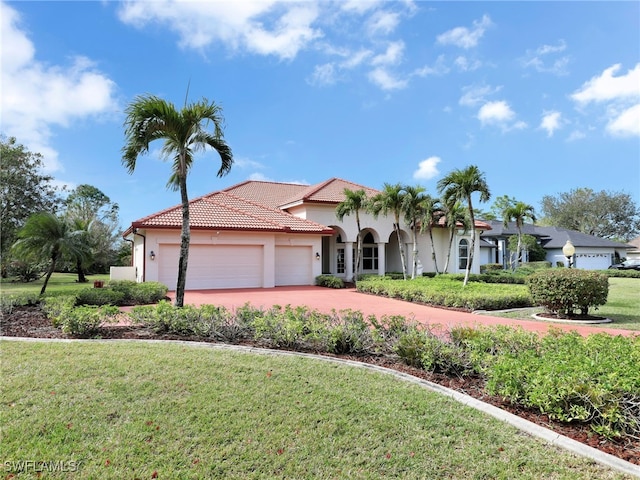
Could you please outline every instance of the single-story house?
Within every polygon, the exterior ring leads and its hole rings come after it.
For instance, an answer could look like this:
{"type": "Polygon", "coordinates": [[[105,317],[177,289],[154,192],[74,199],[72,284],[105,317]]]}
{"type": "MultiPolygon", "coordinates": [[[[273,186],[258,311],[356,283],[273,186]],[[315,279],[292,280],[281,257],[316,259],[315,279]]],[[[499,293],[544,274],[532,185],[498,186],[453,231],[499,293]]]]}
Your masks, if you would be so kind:
{"type": "MultiPolygon", "coordinates": [[[[259,181],[247,181],[189,201],[191,234],[186,285],[186,289],[253,288],[292,285],[312,285],[319,274],[329,274],[348,280],[353,279],[357,229],[355,215],[345,216],[341,222],[336,217],[336,206],[345,199],[344,190],[364,190],[369,197],[378,194],[378,190],[335,178],[313,185],[306,185],[259,181]]],[[[182,216],[180,204],[132,222],[123,236],[133,244],[133,262],[137,281],[160,281],[172,289],[176,286],[182,216]]],[[[359,272],[379,274],[402,271],[397,234],[394,229],[393,217],[380,216],[376,219],[370,213],[360,212],[364,253],[359,272]]],[[[440,224],[434,226],[432,247],[428,234],[418,234],[419,261],[423,271],[435,271],[435,260],[441,272],[449,252],[449,231],[440,224]]],[[[470,245],[470,233],[459,230],[455,234],[450,253],[449,272],[464,272],[470,245]]],[[[411,272],[413,245],[411,227],[402,222],[400,239],[405,253],[407,271],[411,272]]],[[[478,232],[491,228],[487,223],[478,221],[476,225],[478,232]]],[[[476,243],[475,259],[480,255],[479,239],[476,243]]],[[[479,261],[472,265],[472,272],[479,272],[479,261]]]]}
{"type": "Polygon", "coordinates": [[[634,247],[626,252],[626,258],[630,260],[635,259],[640,259],[640,236],[637,237],[628,242],[631,247],[634,247]]]}
{"type": "MultiPolygon", "coordinates": [[[[632,250],[634,246],[558,227],[544,227],[525,223],[522,228],[522,233],[535,237],[540,245],[546,250],[546,258],[554,267],[559,261],[568,266],[568,259],[564,256],[562,248],[569,240],[575,248],[575,253],[573,259],[573,266],[580,269],[593,270],[607,269],[611,264],[616,263],[616,258],[627,257],[627,250],[632,250]]],[[[509,237],[519,235],[515,222],[511,222],[506,226],[500,221],[487,221],[492,229],[481,234],[482,240],[492,245],[490,250],[484,250],[481,255],[482,263],[500,263],[507,269],[510,253],[507,248],[509,237]]],[[[527,255],[524,251],[523,262],[527,262],[527,255]]]]}

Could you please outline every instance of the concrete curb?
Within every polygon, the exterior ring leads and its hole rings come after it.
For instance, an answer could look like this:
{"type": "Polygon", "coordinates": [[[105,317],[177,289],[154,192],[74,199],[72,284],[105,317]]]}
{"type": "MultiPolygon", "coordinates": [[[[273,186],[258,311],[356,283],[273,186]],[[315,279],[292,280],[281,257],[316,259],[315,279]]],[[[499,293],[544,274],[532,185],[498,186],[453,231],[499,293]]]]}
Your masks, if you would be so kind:
{"type": "Polygon", "coordinates": [[[117,342],[124,343],[168,343],[195,347],[220,349],[267,355],[273,355],[296,356],[353,366],[391,375],[449,397],[465,405],[480,411],[507,423],[524,432],[541,439],[550,444],[559,447],[625,474],[640,478],[640,467],[564,436],[470,396],[437,384],[400,372],[388,368],[355,361],[307,353],[265,349],[263,348],[214,343],[173,340],[97,339],[52,339],[25,337],[7,337],[1,336],[0,341],[20,341],[70,343],[76,342],[111,343],[117,342]]]}

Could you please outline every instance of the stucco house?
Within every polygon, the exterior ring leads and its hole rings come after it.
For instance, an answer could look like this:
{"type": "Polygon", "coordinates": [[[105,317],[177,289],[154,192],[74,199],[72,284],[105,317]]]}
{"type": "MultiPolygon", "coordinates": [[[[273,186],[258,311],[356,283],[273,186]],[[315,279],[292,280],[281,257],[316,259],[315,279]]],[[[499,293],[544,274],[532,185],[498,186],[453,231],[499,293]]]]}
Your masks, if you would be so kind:
{"type": "MultiPolygon", "coordinates": [[[[186,285],[187,290],[230,288],[266,288],[289,285],[312,285],[319,274],[329,274],[348,280],[353,279],[357,229],[355,217],[351,214],[339,222],[335,213],[336,206],[345,199],[344,190],[364,190],[369,197],[378,194],[378,190],[336,178],[332,178],[314,186],[260,181],[247,181],[190,201],[191,240],[186,285]]],[[[172,289],[176,286],[181,224],[181,206],[177,205],[133,222],[123,236],[133,244],[133,262],[137,281],[160,281],[172,289]]],[[[371,214],[361,212],[363,255],[360,272],[378,274],[403,271],[392,217],[379,216],[376,220],[371,214]]],[[[464,272],[470,244],[470,234],[458,231],[451,247],[450,272],[464,272]]],[[[449,248],[449,232],[441,225],[435,225],[433,235],[438,269],[442,271],[449,248]]],[[[421,234],[418,238],[419,259],[423,271],[436,271],[429,235],[421,234]]],[[[401,241],[404,247],[409,273],[411,269],[412,238],[410,225],[401,224],[401,241]]],[[[478,232],[491,228],[486,222],[477,222],[478,232]]],[[[472,271],[479,272],[479,262],[475,261],[472,271]]],[[[477,240],[475,258],[479,256],[480,248],[477,240]]]]}
{"type": "MultiPolygon", "coordinates": [[[[590,270],[598,270],[607,269],[611,264],[616,263],[616,258],[627,257],[627,250],[632,250],[634,246],[558,227],[544,227],[531,224],[523,224],[522,233],[533,236],[546,251],[546,258],[554,267],[558,261],[568,265],[567,259],[561,250],[568,240],[575,246],[575,252],[573,263],[575,268],[590,270]]],[[[502,221],[488,221],[492,230],[485,231],[481,236],[483,243],[481,258],[481,263],[500,263],[507,267],[509,262],[508,238],[519,233],[514,221],[505,226],[502,221]]],[[[527,262],[526,251],[523,256],[523,261],[527,262]]]]}
{"type": "Polygon", "coordinates": [[[627,250],[626,255],[627,259],[631,260],[632,259],[637,260],[635,259],[640,259],[640,236],[639,236],[629,241],[629,245],[634,248],[627,250]]]}

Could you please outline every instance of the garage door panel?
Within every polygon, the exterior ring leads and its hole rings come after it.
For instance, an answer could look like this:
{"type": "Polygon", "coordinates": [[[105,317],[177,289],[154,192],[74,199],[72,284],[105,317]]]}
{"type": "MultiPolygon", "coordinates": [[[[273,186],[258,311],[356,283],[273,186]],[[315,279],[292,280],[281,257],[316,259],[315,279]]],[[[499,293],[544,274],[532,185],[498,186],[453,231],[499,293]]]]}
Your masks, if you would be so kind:
{"type": "Polygon", "coordinates": [[[305,285],[313,284],[312,267],[313,256],[312,253],[312,247],[308,246],[276,246],[275,251],[275,286],[305,285]]]}
{"type": "MultiPolygon", "coordinates": [[[[246,288],[261,287],[263,279],[263,248],[259,245],[240,246],[236,245],[190,245],[189,254],[186,289],[246,288]]],[[[177,272],[179,253],[179,245],[161,245],[159,251],[159,280],[171,289],[175,289],[177,278],[177,272]]]]}

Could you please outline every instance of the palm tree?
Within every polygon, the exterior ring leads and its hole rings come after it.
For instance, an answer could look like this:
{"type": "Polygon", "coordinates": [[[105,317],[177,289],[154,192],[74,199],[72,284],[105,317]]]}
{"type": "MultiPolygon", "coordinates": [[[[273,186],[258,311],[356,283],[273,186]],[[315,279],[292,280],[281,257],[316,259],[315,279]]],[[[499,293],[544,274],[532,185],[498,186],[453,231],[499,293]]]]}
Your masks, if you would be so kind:
{"type": "Polygon", "coordinates": [[[407,280],[406,264],[404,250],[400,232],[400,216],[402,211],[403,197],[403,187],[399,184],[392,185],[385,183],[383,187],[383,191],[378,194],[371,199],[370,210],[375,219],[381,213],[386,216],[391,212],[394,217],[394,227],[398,241],[404,280],[407,280]]]}
{"type": "Polygon", "coordinates": [[[476,236],[475,231],[475,220],[472,202],[472,194],[476,192],[480,194],[480,202],[487,202],[491,196],[488,185],[484,177],[484,173],[480,172],[477,166],[472,165],[462,169],[457,169],[447,175],[438,182],[438,190],[442,195],[445,202],[451,202],[455,200],[465,202],[468,209],[471,226],[471,242],[469,256],[465,270],[464,287],[468,283],[469,275],[471,270],[474,254],[476,236]]]}
{"type": "Polygon", "coordinates": [[[36,258],[45,259],[50,261],[40,295],[44,294],[49,280],[55,269],[58,262],[63,256],[75,259],[81,259],[88,254],[88,245],[82,241],[82,232],[73,230],[70,224],[63,219],[50,213],[40,213],[32,215],[18,233],[18,239],[13,248],[16,254],[22,256],[32,256],[36,258]]]}
{"type": "Polygon", "coordinates": [[[403,186],[404,195],[402,205],[402,211],[405,217],[405,222],[409,224],[412,230],[412,240],[413,244],[412,253],[412,271],[411,278],[415,279],[417,274],[418,252],[417,242],[418,224],[423,215],[424,187],[420,186],[403,186]]]}
{"type": "Polygon", "coordinates": [[[522,229],[525,219],[529,218],[532,222],[536,222],[534,207],[521,201],[518,201],[513,205],[506,207],[503,211],[503,218],[504,226],[507,227],[510,221],[514,220],[518,231],[518,241],[516,251],[516,258],[512,268],[515,270],[516,265],[520,263],[521,259],[522,237],[522,229]]]}
{"type": "Polygon", "coordinates": [[[422,217],[420,220],[420,233],[427,231],[429,235],[436,274],[440,274],[438,266],[435,247],[433,237],[433,225],[438,223],[438,222],[444,215],[439,199],[433,197],[429,195],[425,195],[421,203],[422,217]]]}
{"type": "Polygon", "coordinates": [[[445,223],[446,227],[449,231],[449,240],[446,260],[443,272],[447,274],[449,266],[453,241],[454,240],[456,231],[459,225],[462,226],[464,234],[468,232],[470,228],[468,213],[461,203],[455,200],[452,204],[443,203],[443,215],[445,219],[445,223]]]}
{"type": "Polygon", "coordinates": [[[164,158],[172,160],[172,173],[167,184],[169,188],[180,191],[182,206],[182,229],[175,306],[183,307],[190,238],[189,211],[189,200],[187,192],[187,176],[192,166],[195,153],[210,147],[217,151],[222,162],[217,173],[218,178],[224,175],[231,169],[233,158],[230,147],[225,143],[222,129],[223,121],[221,107],[205,99],[186,105],[179,112],[172,103],[151,95],[137,96],[126,110],[125,131],[126,141],[123,151],[122,161],[130,174],[135,170],[136,162],[139,155],[148,153],[150,143],[156,140],[164,140],[162,151],[164,158]],[[206,130],[210,123],[214,126],[212,133],[206,130]]]}
{"type": "Polygon", "coordinates": [[[345,200],[338,204],[336,208],[336,217],[341,221],[343,220],[344,216],[354,214],[356,219],[357,229],[357,242],[355,268],[353,279],[354,283],[356,283],[357,276],[360,269],[360,261],[362,257],[362,243],[361,234],[360,211],[366,208],[367,202],[366,192],[362,189],[355,191],[353,191],[346,188],[344,190],[345,200]]]}

